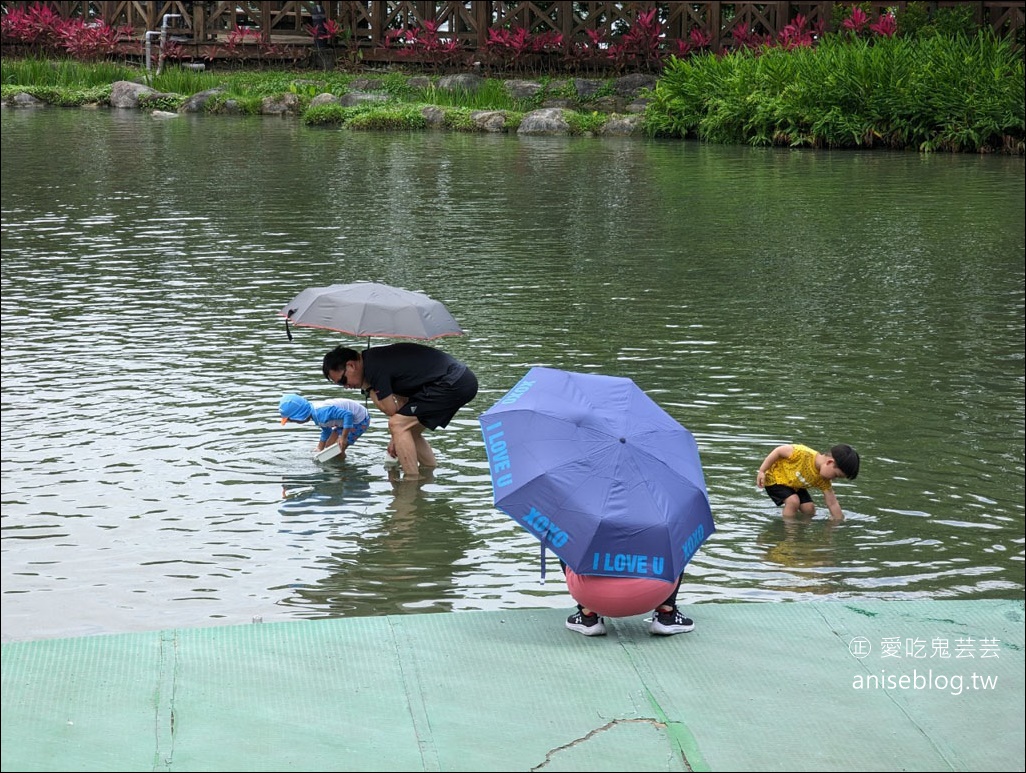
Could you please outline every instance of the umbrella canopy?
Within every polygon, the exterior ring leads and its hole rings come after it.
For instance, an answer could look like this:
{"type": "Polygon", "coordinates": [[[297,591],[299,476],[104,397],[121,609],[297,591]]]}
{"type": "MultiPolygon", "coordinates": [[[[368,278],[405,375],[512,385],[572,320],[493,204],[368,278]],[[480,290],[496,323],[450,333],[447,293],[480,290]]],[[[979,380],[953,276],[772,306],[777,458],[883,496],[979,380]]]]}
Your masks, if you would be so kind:
{"type": "Polygon", "coordinates": [[[357,336],[376,336],[430,339],[446,336],[462,335],[463,330],[443,304],[422,293],[373,282],[358,282],[307,288],[294,297],[280,312],[286,319],[286,328],[290,340],[289,324],[334,330],[357,336]]]}
{"type": "Polygon", "coordinates": [[[489,463],[495,505],[519,523],[579,575],[656,578],[674,584],[695,551],[715,531],[696,442],[690,432],[670,416],[629,379],[535,367],[479,418],[489,463]]]}

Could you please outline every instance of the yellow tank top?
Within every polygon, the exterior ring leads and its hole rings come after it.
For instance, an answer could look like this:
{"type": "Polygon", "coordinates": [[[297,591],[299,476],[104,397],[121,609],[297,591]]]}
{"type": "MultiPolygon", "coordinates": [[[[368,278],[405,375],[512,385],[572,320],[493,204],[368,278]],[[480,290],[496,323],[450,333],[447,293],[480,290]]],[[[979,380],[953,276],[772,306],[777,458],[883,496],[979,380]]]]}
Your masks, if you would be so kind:
{"type": "Polygon", "coordinates": [[[812,487],[818,488],[825,491],[831,489],[831,482],[821,477],[815,468],[815,458],[818,452],[806,446],[799,444],[793,444],[793,452],[790,457],[775,462],[766,473],[764,482],[765,486],[776,485],[783,485],[795,489],[806,489],[812,487]]]}

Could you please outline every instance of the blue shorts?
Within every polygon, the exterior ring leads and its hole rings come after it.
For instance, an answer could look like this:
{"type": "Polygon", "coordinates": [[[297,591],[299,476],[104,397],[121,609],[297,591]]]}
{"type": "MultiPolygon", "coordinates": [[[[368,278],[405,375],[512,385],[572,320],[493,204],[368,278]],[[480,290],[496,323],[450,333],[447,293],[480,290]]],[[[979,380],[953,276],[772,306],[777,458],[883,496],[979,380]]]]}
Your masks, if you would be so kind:
{"type": "Polygon", "coordinates": [[[363,434],[369,426],[369,418],[347,430],[345,429],[341,430],[345,433],[347,444],[351,445],[363,434]]]}

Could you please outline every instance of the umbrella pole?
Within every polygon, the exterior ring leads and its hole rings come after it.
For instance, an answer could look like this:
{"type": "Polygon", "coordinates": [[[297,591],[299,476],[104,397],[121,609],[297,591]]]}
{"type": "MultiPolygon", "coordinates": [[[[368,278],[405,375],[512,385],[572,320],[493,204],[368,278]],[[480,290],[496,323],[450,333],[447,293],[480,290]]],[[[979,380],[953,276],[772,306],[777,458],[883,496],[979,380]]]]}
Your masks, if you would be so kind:
{"type": "MultiPolygon", "coordinates": [[[[365,407],[369,405],[369,394],[365,394],[365,407]]],[[[367,336],[367,343],[366,348],[370,348],[371,336],[367,336]]]]}

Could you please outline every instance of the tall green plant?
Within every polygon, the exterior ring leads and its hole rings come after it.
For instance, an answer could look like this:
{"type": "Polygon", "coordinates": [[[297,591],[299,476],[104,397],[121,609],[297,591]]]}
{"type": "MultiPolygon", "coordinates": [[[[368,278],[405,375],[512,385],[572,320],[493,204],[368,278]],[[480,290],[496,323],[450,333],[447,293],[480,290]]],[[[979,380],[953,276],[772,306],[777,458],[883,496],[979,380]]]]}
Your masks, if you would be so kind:
{"type": "Polygon", "coordinates": [[[86,63],[67,58],[51,59],[36,57],[19,59],[3,58],[0,62],[0,78],[5,85],[25,85],[91,89],[95,87],[108,86],[114,81],[138,78],[140,74],[139,68],[113,62],[86,63]]]}
{"type": "Polygon", "coordinates": [[[168,67],[152,77],[149,85],[157,91],[185,95],[191,95],[217,87],[221,83],[221,79],[214,73],[184,69],[179,67],[168,67]]]}
{"type": "Polygon", "coordinates": [[[960,151],[983,151],[1012,147],[1021,152],[1025,134],[1026,88],[1022,59],[1009,41],[982,30],[973,36],[859,39],[828,35],[817,48],[765,49],[760,53],[742,52],[723,57],[707,56],[669,62],[646,114],[646,128],[655,135],[690,137],[721,143],[779,144],[837,148],[886,147],[960,151]]]}

